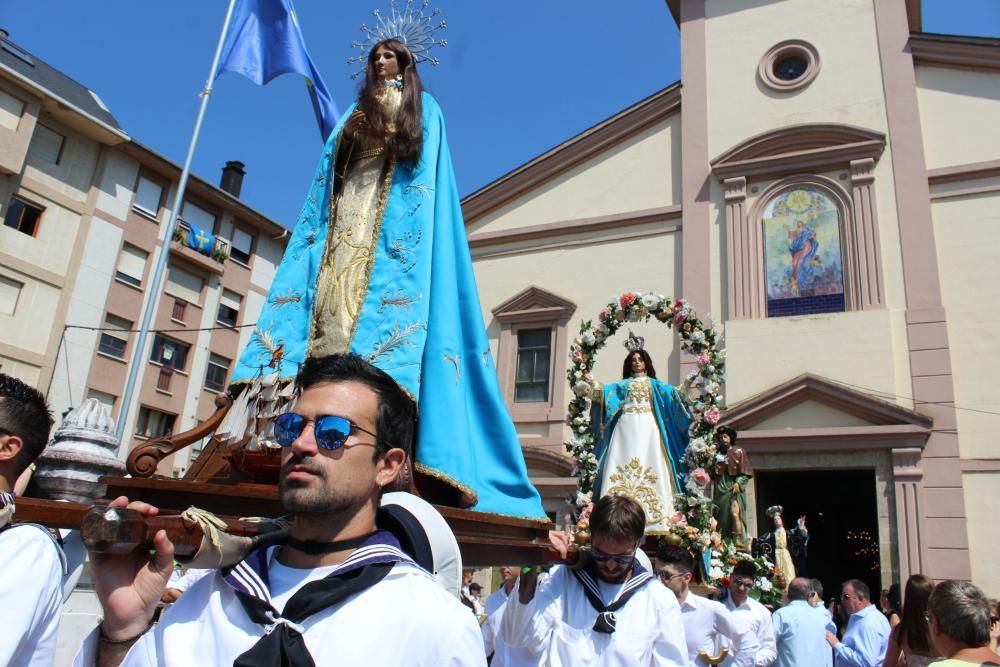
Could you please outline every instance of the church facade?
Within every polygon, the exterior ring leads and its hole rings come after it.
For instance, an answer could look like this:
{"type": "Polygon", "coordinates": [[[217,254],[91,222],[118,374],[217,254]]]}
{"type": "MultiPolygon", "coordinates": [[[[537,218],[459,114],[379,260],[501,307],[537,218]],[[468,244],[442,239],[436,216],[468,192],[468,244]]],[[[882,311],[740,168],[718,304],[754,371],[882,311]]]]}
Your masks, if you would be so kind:
{"type": "MultiPolygon", "coordinates": [[[[789,516],[807,516],[815,573],[829,587],[853,575],[883,588],[914,573],[973,580],[992,595],[1000,594],[1000,526],[993,518],[1000,507],[1000,448],[990,438],[1000,411],[1000,355],[991,343],[1000,316],[988,272],[1000,250],[1000,135],[994,129],[1000,110],[1000,40],[923,34],[917,0],[878,1],[671,0],[666,4],[681,28],[682,79],[521,166],[464,199],[463,206],[483,306],[502,384],[535,482],[556,515],[575,486],[562,442],[566,439],[567,353],[582,321],[592,320],[609,300],[629,290],[685,298],[724,333],[728,368],[725,422],[736,428],[756,470],[749,497],[751,530],[765,532],[766,506],[783,503],[789,516]]],[[[672,332],[658,323],[638,325],[662,377],[678,385],[687,369],[672,332]]],[[[595,374],[606,383],[620,378],[624,350],[611,340],[596,363],[595,374]]]]}

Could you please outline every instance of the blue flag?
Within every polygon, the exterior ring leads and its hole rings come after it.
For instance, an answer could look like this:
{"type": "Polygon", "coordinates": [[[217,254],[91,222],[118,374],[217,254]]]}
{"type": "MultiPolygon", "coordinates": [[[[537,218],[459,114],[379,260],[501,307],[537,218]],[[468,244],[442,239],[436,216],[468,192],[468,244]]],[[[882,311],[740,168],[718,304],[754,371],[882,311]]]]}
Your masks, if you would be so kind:
{"type": "Polygon", "coordinates": [[[189,223],[187,224],[190,228],[187,239],[187,246],[205,255],[211,255],[215,245],[215,236],[189,223]]]}
{"type": "Polygon", "coordinates": [[[305,77],[324,142],[328,137],[340,116],[338,109],[308,53],[290,0],[238,0],[227,33],[216,78],[226,71],[231,71],[242,75],[259,85],[265,85],[282,74],[297,73],[305,77]]]}

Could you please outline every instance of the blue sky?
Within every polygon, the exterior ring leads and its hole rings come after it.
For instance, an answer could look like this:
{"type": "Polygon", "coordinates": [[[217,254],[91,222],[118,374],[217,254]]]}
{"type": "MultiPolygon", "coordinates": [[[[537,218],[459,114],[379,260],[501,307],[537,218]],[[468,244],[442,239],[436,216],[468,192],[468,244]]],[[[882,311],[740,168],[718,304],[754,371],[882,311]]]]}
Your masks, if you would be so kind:
{"type": "MultiPolygon", "coordinates": [[[[470,193],[553,146],[679,79],[679,32],[663,0],[441,0],[430,5],[441,8],[448,25],[441,66],[420,68],[425,85],[443,107],[461,193],[470,193]]],[[[173,0],[166,2],[111,0],[0,0],[0,26],[9,30],[11,40],[96,91],[131,136],[179,163],[184,157],[226,5],[226,0],[173,0]]],[[[293,224],[322,146],[302,78],[289,74],[261,89],[238,75],[226,74],[217,81],[194,161],[194,173],[215,183],[226,160],[239,159],[248,165],[242,199],[285,225],[293,224]]],[[[357,88],[346,60],[351,54],[350,41],[360,38],[359,24],[371,20],[371,9],[385,6],[385,0],[294,0],[309,51],[341,108],[352,102],[357,88]]],[[[1000,0],[924,0],[924,31],[1000,37],[1000,0]]]]}

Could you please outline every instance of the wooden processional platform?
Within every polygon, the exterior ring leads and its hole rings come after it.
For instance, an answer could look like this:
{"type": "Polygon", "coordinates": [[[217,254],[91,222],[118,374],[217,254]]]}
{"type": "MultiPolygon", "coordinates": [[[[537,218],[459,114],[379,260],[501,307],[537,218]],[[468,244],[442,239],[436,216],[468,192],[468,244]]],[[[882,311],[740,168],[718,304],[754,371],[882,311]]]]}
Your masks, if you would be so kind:
{"type": "MultiPolygon", "coordinates": [[[[149,441],[131,452],[126,465],[131,477],[105,477],[100,481],[107,484],[105,499],[96,501],[99,506],[120,495],[151,504],[160,509],[160,515],[178,515],[191,506],[213,513],[231,525],[230,532],[242,533],[248,524],[239,522],[240,517],[276,517],[286,513],[279,502],[276,482],[280,458],[277,454],[266,455],[244,451],[245,442],[227,444],[212,437],[231,405],[231,399],[225,394],[219,394],[215,402],[217,410],[210,418],[192,430],[149,441]],[[157,467],[170,455],[207,437],[211,440],[181,479],[156,477],[157,467]]],[[[464,566],[475,568],[502,565],[524,566],[551,562],[557,554],[549,548],[548,531],[554,527],[551,522],[509,517],[460,509],[470,502],[436,485],[436,480],[418,475],[407,465],[403,481],[395,490],[415,493],[434,505],[450,526],[460,546],[464,566]]],[[[41,523],[53,528],[80,528],[84,517],[93,505],[23,497],[17,499],[16,520],[41,523]]]]}

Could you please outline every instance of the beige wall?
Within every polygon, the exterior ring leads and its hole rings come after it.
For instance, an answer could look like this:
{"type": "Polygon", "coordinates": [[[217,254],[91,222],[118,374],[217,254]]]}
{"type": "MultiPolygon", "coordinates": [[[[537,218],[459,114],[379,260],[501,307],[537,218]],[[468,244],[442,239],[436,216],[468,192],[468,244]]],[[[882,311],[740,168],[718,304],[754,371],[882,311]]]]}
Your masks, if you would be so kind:
{"type": "Polygon", "coordinates": [[[1000,73],[920,66],[916,68],[917,96],[927,165],[929,169],[997,159],[1000,155],[1000,134],[997,130],[997,120],[1000,116],[1000,73]]]}
{"type": "Polygon", "coordinates": [[[935,200],[932,208],[941,278],[942,297],[948,316],[948,335],[951,342],[951,363],[955,386],[955,403],[965,409],[957,411],[962,458],[1000,458],[1000,442],[996,438],[998,418],[994,413],[1000,405],[1000,355],[996,350],[997,333],[1000,329],[1000,303],[990,269],[1000,256],[1000,196],[995,193],[935,200]]]}
{"type": "Polygon", "coordinates": [[[706,25],[709,119],[709,155],[714,157],[746,137],[784,125],[809,122],[841,122],[885,132],[886,125],[872,0],[796,0],[792,2],[761,2],[757,0],[707,0],[706,5],[706,25]],[[792,94],[775,92],[763,86],[757,78],[758,62],[775,43],[794,38],[806,40],[818,49],[821,65],[819,75],[808,87],[792,94]]]}
{"type": "Polygon", "coordinates": [[[680,115],[676,114],[630,138],[619,145],[563,173],[511,203],[468,225],[468,233],[505,231],[527,225],[549,223],[663,207],[680,203],[680,115]]]}
{"type": "Polygon", "coordinates": [[[973,581],[991,597],[1000,597],[1000,569],[996,566],[1000,558],[1000,523],[997,519],[1000,514],[1000,471],[968,473],[963,474],[962,479],[965,495],[965,509],[967,516],[969,529],[968,534],[973,581]]]}

